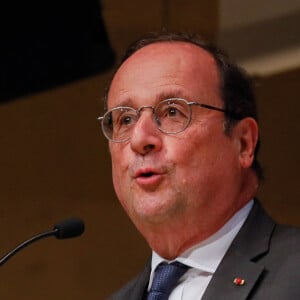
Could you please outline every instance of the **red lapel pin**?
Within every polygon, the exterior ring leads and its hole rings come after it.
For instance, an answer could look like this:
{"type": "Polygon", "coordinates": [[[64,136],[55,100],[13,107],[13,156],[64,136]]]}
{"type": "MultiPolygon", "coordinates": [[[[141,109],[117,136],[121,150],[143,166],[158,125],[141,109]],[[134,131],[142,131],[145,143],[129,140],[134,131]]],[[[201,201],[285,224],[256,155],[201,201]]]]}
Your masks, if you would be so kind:
{"type": "Polygon", "coordinates": [[[235,278],[234,278],[233,282],[235,285],[242,286],[245,284],[245,280],[241,278],[237,277],[235,278]]]}

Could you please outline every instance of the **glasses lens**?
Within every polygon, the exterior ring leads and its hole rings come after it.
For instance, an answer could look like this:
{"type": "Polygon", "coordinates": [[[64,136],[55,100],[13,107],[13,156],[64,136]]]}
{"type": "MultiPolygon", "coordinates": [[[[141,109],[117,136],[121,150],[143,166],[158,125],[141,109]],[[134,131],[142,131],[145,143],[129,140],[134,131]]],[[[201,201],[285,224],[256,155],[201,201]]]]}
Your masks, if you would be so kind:
{"type": "Polygon", "coordinates": [[[179,99],[168,99],[159,103],[156,108],[155,112],[157,120],[157,123],[161,131],[168,133],[177,133],[182,131],[188,126],[190,119],[190,108],[187,102],[183,100],[179,99]]]}
{"type": "Polygon", "coordinates": [[[119,142],[124,141],[130,138],[132,126],[136,123],[137,119],[137,115],[136,111],[132,108],[128,107],[119,107],[107,112],[103,117],[102,126],[104,133],[108,138],[114,141],[119,142]]]}

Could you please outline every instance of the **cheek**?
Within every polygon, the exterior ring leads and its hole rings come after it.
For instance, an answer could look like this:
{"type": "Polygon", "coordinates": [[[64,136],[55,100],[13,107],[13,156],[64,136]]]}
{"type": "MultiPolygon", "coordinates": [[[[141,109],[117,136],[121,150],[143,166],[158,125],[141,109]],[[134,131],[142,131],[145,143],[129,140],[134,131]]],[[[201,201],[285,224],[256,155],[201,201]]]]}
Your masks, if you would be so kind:
{"type": "Polygon", "coordinates": [[[128,213],[129,213],[130,207],[129,209],[130,203],[129,199],[131,199],[129,184],[130,185],[127,175],[126,177],[125,167],[122,164],[122,159],[118,157],[114,159],[112,159],[112,180],[114,188],[115,193],[118,199],[124,210],[128,213]]]}
{"type": "Polygon", "coordinates": [[[171,161],[174,166],[173,173],[174,179],[176,183],[175,189],[176,188],[185,190],[184,194],[190,189],[192,185],[196,185],[199,176],[199,172],[203,172],[203,162],[201,158],[201,150],[198,141],[188,138],[179,138],[167,147],[167,156],[171,161]]]}
{"type": "Polygon", "coordinates": [[[117,194],[119,194],[120,189],[122,185],[122,178],[125,179],[124,176],[124,172],[126,171],[126,167],[125,163],[126,161],[125,156],[119,144],[115,144],[110,146],[110,150],[112,166],[112,173],[113,183],[117,194]]]}
{"type": "Polygon", "coordinates": [[[207,183],[212,179],[215,179],[224,175],[229,167],[233,167],[239,161],[235,158],[233,146],[229,139],[221,133],[218,135],[209,134],[204,137],[195,135],[191,136],[187,136],[179,140],[177,144],[169,148],[169,154],[176,163],[176,171],[178,180],[184,184],[195,184],[196,187],[200,182],[207,183]]]}
{"type": "Polygon", "coordinates": [[[215,150],[213,148],[213,143],[209,141],[209,138],[206,138],[194,136],[186,136],[186,137],[178,139],[172,146],[168,148],[169,155],[173,158],[177,166],[180,166],[188,171],[193,171],[201,165],[210,161],[214,155],[215,150]]]}

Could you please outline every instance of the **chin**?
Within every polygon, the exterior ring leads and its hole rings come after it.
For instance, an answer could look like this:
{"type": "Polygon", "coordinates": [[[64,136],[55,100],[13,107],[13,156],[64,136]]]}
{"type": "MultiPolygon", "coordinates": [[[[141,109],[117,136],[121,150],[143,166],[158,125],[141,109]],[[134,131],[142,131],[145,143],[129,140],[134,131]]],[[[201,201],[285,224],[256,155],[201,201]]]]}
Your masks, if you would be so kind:
{"type": "Polygon", "coordinates": [[[139,219],[142,222],[153,224],[162,224],[166,222],[175,216],[176,216],[177,207],[176,207],[175,203],[155,203],[151,202],[153,203],[144,203],[142,204],[144,205],[135,207],[134,212],[135,217],[139,219]]]}

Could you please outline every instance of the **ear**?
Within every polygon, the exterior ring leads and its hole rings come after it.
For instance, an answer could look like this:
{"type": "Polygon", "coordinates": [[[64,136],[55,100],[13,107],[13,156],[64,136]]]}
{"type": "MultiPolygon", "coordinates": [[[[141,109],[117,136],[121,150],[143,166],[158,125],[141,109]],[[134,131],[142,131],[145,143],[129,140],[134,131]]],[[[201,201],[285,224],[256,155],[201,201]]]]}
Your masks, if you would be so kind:
{"type": "Polygon", "coordinates": [[[239,158],[240,164],[242,168],[250,168],[253,162],[254,158],[254,154],[256,146],[258,139],[258,125],[256,121],[252,118],[248,117],[243,119],[236,125],[235,132],[239,145],[239,158]]]}

